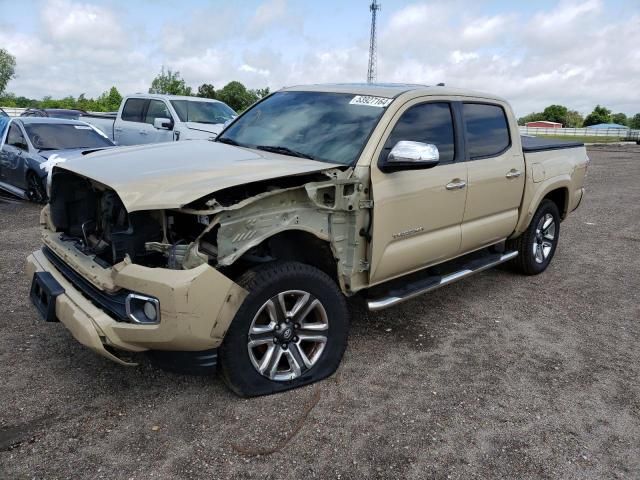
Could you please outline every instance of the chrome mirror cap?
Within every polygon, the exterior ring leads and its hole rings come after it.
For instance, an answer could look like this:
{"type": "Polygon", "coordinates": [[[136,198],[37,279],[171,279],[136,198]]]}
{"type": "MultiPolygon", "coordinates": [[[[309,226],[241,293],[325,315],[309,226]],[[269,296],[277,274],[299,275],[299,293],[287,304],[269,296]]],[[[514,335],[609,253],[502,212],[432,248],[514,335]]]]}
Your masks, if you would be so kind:
{"type": "Polygon", "coordinates": [[[390,163],[404,163],[408,162],[423,163],[435,163],[439,162],[439,153],[438,149],[435,145],[412,141],[398,141],[389,153],[387,160],[390,163]]]}

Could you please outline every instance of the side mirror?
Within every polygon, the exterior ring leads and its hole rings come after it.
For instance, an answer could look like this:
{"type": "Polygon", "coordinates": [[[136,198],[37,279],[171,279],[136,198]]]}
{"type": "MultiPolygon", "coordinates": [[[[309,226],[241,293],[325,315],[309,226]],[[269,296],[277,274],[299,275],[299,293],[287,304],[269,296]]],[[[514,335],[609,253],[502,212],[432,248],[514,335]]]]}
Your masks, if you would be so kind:
{"type": "Polygon", "coordinates": [[[388,172],[400,170],[419,169],[425,169],[435,167],[439,162],[439,151],[435,145],[411,141],[399,141],[392,149],[385,160],[379,165],[382,171],[388,172]]]}
{"type": "Polygon", "coordinates": [[[173,122],[171,119],[167,118],[155,118],[154,121],[153,125],[156,129],[160,129],[171,130],[173,127],[173,122]]]}

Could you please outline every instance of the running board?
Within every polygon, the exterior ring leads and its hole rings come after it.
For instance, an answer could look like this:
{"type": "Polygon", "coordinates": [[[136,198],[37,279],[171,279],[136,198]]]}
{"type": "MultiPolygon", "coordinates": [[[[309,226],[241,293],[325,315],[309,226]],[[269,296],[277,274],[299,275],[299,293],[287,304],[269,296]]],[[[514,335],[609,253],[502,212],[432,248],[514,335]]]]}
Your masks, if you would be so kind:
{"type": "Polygon", "coordinates": [[[443,276],[436,275],[424,277],[418,280],[395,289],[390,290],[387,295],[381,298],[368,300],[367,304],[370,311],[376,311],[391,307],[417,296],[463,279],[471,275],[488,269],[515,258],[518,254],[517,250],[502,254],[492,254],[485,257],[475,259],[466,264],[462,269],[443,276]]]}

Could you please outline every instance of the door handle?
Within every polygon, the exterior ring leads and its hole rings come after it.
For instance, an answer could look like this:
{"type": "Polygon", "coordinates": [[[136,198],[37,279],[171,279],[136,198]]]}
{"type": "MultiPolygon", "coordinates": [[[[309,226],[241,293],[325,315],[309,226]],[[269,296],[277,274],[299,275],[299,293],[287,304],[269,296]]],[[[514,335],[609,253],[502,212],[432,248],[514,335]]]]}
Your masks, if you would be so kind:
{"type": "Polygon", "coordinates": [[[513,169],[506,173],[505,177],[508,179],[516,178],[522,175],[522,172],[518,170],[513,169]]]}
{"type": "Polygon", "coordinates": [[[144,130],[140,130],[139,133],[142,135],[148,135],[148,132],[144,130]]]}
{"type": "Polygon", "coordinates": [[[447,184],[445,188],[448,190],[455,190],[462,189],[466,187],[466,182],[462,180],[458,179],[454,179],[453,181],[447,184]]]}
{"type": "Polygon", "coordinates": [[[123,130],[124,129],[120,127],[117,127],[116,126],[115,131],[122,132],[123,130]]]}

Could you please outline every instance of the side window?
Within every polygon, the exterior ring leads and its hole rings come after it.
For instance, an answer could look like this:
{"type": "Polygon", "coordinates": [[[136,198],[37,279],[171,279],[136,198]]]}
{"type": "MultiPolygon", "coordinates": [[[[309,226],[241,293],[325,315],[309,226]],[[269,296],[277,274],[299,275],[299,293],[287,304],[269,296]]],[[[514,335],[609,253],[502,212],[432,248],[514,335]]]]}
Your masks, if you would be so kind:
{"type": "Polygon", "coordinates": [[[463,103],[463,113],[466,135],[467,149],[471,160],[475,159],[496,156],[500,154],[508,148],[510,144],[510,139],[509,128],[507,118],[503,108],[497,105],[470,103],[463,103]]]}
{"type": "Polygon", "coordinates": [[[396,143],[403,140],[434,144],[438,149],[441,163],[453,162],[455,155],[455,139],[452,114],[450,104],[446,103],[424,103],[412,107],[402,114],[388,138],[382,151],[381,156],[386,157],[396,143]]]}
{"type": "Polygon", "coordinates": [[[28,146],[20,128],[16,125],[12,124],[9,129],[6,142],[7,144],[23,150],[28,150],[28,146]]]}
{"type": "Polygon", "coordinates": [[[145,122],[153,125],[155,118],[163,118],[172,119],[171,115],[166,105],[163,101],[157,100],[151,100],[145,116],[145,122]]]}
{"type": "Polygon", "coordinates": [[[148,100],[144,99],[139,99],[133,98],[127,100],[123,109],[122,114],[122,120],[126,121],[137,122],[144,122],[143,115],[148,100]]]}

